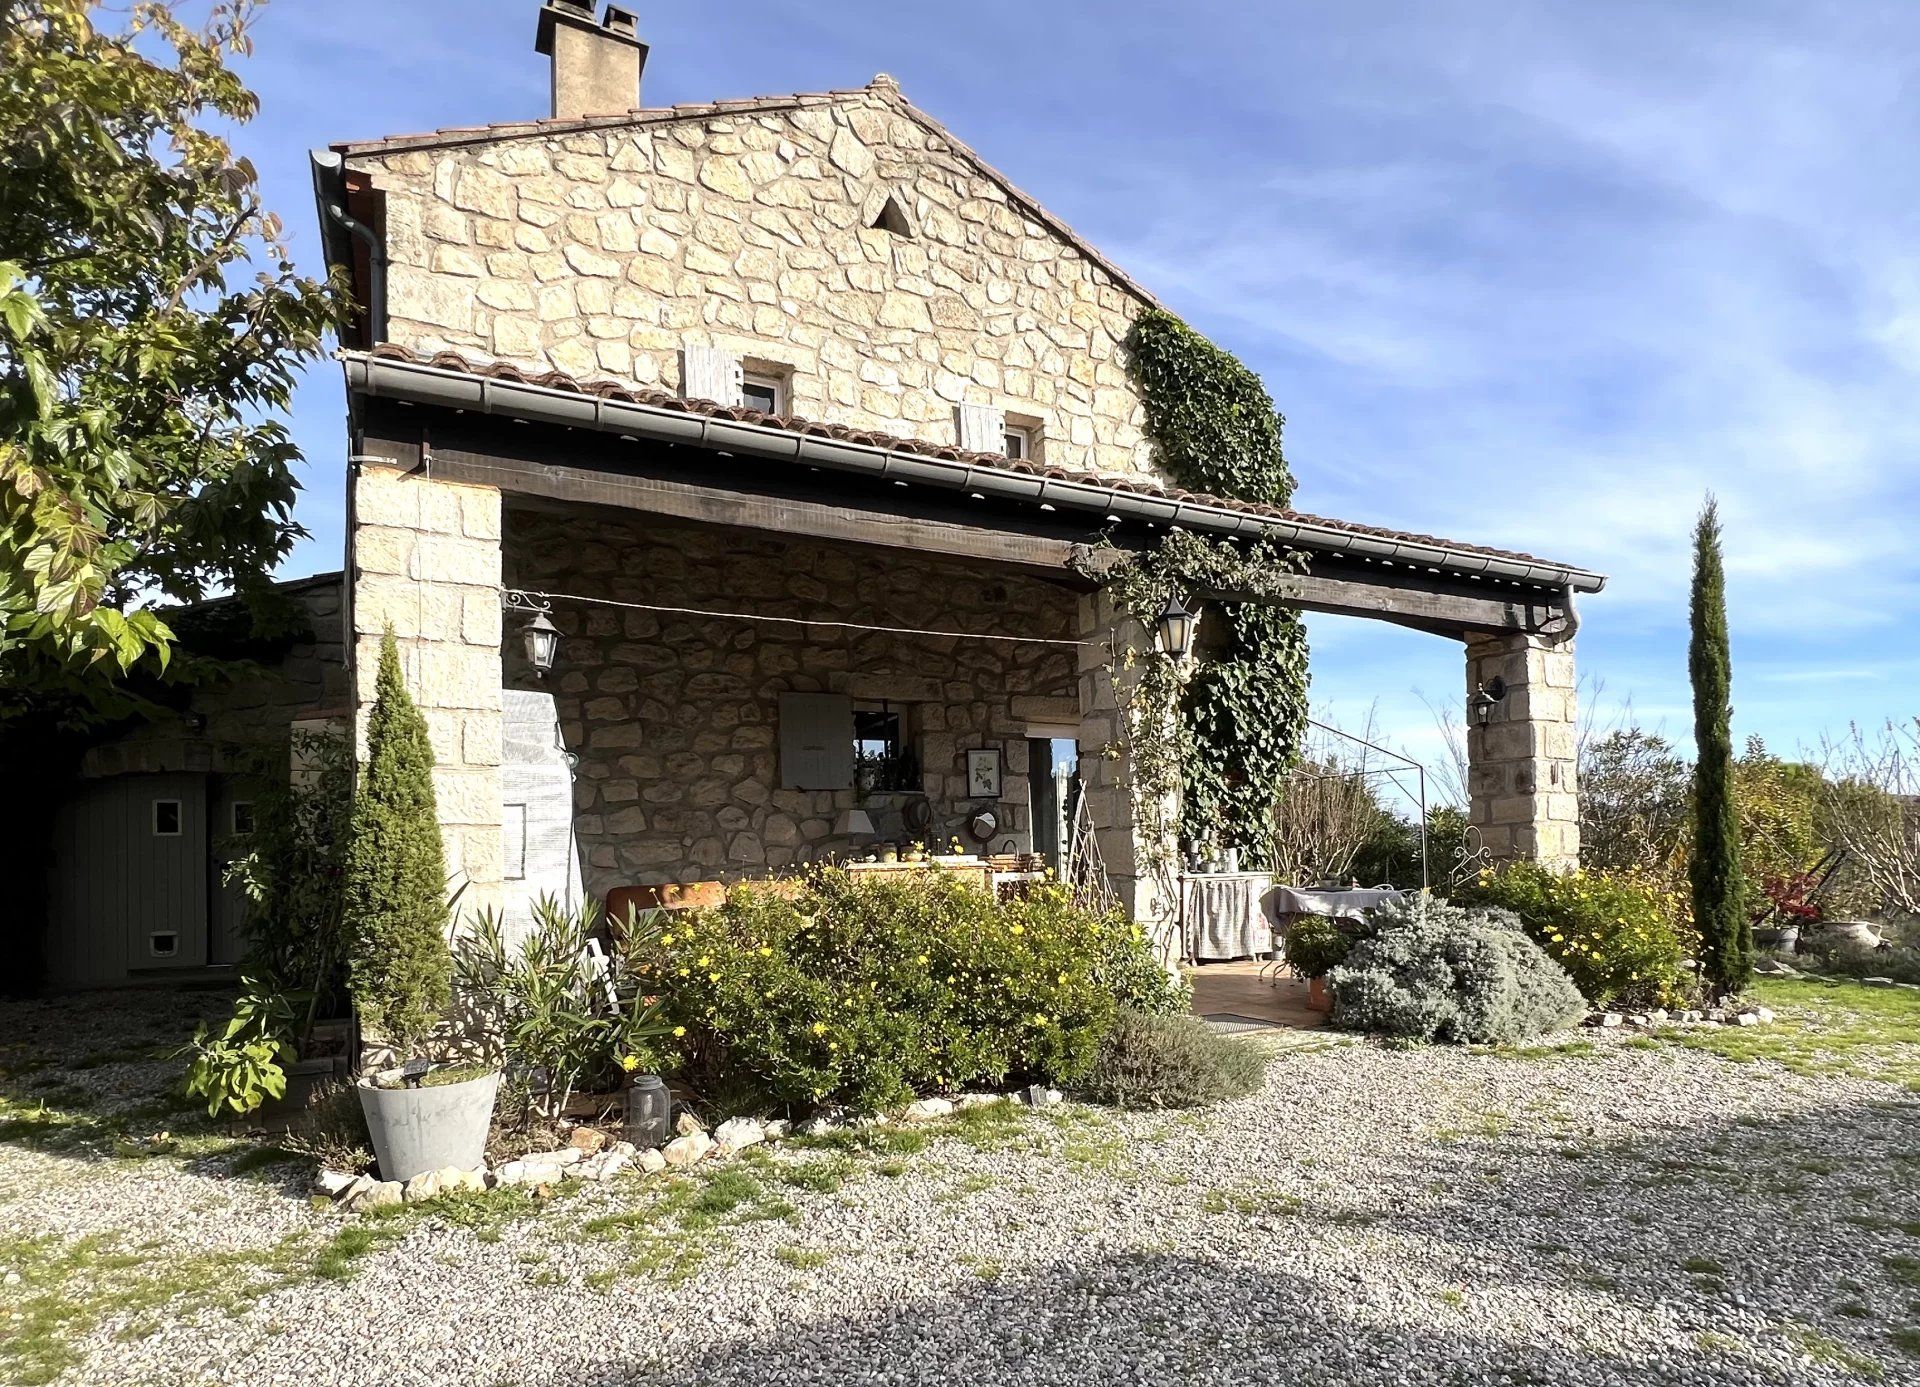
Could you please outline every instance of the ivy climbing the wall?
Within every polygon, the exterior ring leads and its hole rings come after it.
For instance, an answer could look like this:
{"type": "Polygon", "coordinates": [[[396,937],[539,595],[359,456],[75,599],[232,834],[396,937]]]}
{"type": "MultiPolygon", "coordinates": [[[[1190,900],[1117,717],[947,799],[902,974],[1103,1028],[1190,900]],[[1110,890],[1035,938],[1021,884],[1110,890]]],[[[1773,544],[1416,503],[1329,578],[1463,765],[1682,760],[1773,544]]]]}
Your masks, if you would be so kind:
{"type": "MultiPolygon", "coordinates": [[[[1212,602],[1209,609],[1221,631],[1203,631],[1203,661],[1178,689],[1182,839],[1239,851],[1244,867],[1267,868],[1272,862],[1271,812],[1301,746],[1307,718],[1308,646],[1304,625],[1296,610],[1261,602],[1212,602]]],[[[1180,485],[1225,497],[1286,506],[1295,487],[1281,447],[1283,421],[1258,375],[1170,314],[1153,308],[1137,319],[1128,341],[1130,369],[1143,400],[1146,433],[1164,470],[1180,485]]],[[[1185,595],[1227,591],[1259,595],[1282,591],[1284,576],[1303,567],[1303,557],[1271,545],[1239,546],[1175,531],[1150,559],[1145,556],[1112,575],[1120,598],[1135,614],[1149,620],[1170,586],[1178,583],[1185,595]]]]}

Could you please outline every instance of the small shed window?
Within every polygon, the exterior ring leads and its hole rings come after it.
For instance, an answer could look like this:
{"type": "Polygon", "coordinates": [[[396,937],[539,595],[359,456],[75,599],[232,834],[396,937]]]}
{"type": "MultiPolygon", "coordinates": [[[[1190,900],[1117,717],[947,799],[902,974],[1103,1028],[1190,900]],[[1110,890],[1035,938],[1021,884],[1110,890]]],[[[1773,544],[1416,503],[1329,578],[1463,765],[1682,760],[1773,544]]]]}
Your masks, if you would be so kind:
{"type": "Polygon", "coordinates": [[[1025,426],[1008,425],[1004,433],[1004,453],[1011,460],[1024,460],[1033,456],[1033,443],[1031,430],[1025,426]]]}
{"type": "Polygon", "coordinates": [[[163,837],[182,836],[182,802],[177,799],[157,799],[152,802],[152,829],[154,836],[163,837]]]}
{"type": "Polygon", "coordinates": [[[231,833],[236,836],[245,836],[253,833],[255,820],[253,801],[233,801],[231,808],[231,833]]]}

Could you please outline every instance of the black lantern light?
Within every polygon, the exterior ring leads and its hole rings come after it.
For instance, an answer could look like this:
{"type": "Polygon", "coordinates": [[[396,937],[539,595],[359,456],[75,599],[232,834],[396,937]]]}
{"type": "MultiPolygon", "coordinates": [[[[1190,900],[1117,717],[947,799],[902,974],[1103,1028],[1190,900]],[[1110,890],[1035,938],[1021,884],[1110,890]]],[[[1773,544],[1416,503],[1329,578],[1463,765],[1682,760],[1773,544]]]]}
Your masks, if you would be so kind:
{"type": "Polygon", "coordinates": [[[1162,651],[1176,662],[1185,660],[1191,648],[1194,625],[1194,615],[1185,605],[1179,593],[1175,591],[1169,597],[1165,606],[1156,619],[1157,640],[1162,651]]]}
{"type": "Polygon", "coordinates": [[[530,614],[522,630],[526,658],[538,677],[543,678],[554,666],[561,632],[550,620],[551,605],[542,594],[509,588],[502,591],[502,610],[508,614],[530,614]]]}
{"type": "Polygon", "coordinates": [[[1470,713],[1476,725],[1484,729],[1490,724],[1494,710],[1507,694],[1507,687],[1503,678],[1496,676],[1488,684],[1476,686],[1476,691],[1469,703],[1470,713]]]}

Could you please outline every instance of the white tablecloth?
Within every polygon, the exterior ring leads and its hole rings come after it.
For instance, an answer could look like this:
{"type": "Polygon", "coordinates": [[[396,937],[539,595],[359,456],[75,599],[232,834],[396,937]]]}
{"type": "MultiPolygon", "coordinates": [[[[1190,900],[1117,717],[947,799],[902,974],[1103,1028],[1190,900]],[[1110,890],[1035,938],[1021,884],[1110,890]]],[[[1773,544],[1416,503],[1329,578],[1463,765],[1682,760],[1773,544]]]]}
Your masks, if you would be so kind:
{"type": "Polygon", "coordinates": [[[1355,920],[1362,919],[1365,912],[1387,903],[1405,901],[1405,892],[1384,888],[1329,890],[1279,886],[1273,889],[1269,909],[1280,919],[1298,915],[1314,915],[1355,920]]]}
{"type": "Polygon", "coordinates": [[[1196,959],[1227,959],[1248,957],[1268,952],[1273,947],[1265,900],[1272,887],[1271,876],[1259,873],[1184,874],[1179,878],[1181,924],[1188,957],[1196,959]]]}

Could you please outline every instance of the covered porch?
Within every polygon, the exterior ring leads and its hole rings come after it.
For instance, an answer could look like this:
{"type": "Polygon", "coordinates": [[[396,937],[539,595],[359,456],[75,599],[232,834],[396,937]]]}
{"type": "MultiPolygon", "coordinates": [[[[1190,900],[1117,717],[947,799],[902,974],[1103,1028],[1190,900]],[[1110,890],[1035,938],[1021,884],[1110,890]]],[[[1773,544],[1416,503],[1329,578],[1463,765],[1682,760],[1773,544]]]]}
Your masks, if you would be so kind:
{"type": "Polygon", "coordinates": [[[1574,860],[1572,600],[1598,577],[1531,559],[1182,492],[716,406],[386,349],[347,358],[355,418],[350,617],[357,706],[371,704],[374,644],[391,627],[435,736],[436,780],[449,857],[475,902],[523,903],[539,888],[528,874],[528,807],[512,797],[510,709],[550,697],[555,764],[569,771],[568,851],[586,893],[601,898],[620,887],[766,876],[891,841],[1046,852],[1049,772],[1070,755],[1106,877],[1128,913],[1154,927],[1170,962],[1180,948],[1169,882],[1140,838],[1114,680],[1152,649],[1152,635],[1104,595],[1088,555],[1151,548],[1173,527],[1280,542],[1309,557],[1274,602],[1395,622],[1462,643],[1469,692],[1497,689],[1499,715],[1472,737],[1474,818],[1492,855],[1574,860]],[[518,626],[530,606],[549,610],[560,654],[544,675],[529,663],[518,626]],[[522,604],[503,621],[503,594],[522,604]]]}

